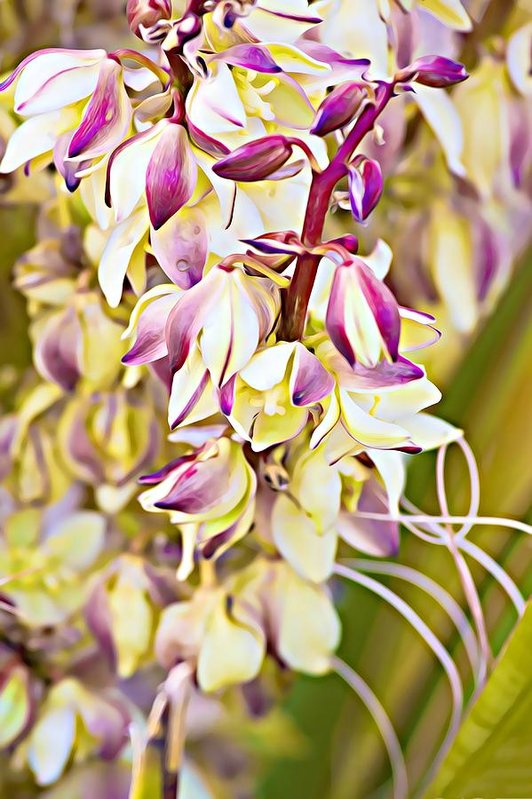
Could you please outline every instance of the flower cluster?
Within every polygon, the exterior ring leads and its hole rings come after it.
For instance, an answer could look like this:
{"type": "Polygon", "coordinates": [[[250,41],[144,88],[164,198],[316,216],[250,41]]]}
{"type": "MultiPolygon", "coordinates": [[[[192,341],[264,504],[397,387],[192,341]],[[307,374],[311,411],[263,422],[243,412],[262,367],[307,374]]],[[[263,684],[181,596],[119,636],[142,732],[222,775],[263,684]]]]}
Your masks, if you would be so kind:
{"type": "MultiPolygon", "coordinates": [[[[495,60],[470,82],[464,66],[446,55],[427,55],[439,32],[468,30],[470,21],[459,0],[426,1],[407,16],[395,4],[387,21],[377,14],[378,2],[283,0],[127,0],[127,21],[141,49],[44,49],[27,56],[1,85],[3,108],[13,107],[0,168],[5,175],[22,169],[39,202],[38,241],[16,263],[14,283],[27,300],[34,365],[17,390],[15,409],[0,425],[3,531],[0,538],[0,607],[7,643],[0,642],[0,746],[9,751],[15,771],[30,770],[38,786],[51,786],[73,762],[116,759],[131,742],[133,762],[132,799],[146,789],[150,742],[166,735],[165,779],[176,779],[181,767],[187,705],[256,680],[272,665],[317,676],[330,670],[342,630],[330,586],[340,550],[352,549],[377,557],[398,554],[399,512],[409,455],[455,442],[461,432],[427,412],[441,397],[415,355],[439,338],[433,315],[410,308],[401,275],[389,274],[393,252],[381,235],[374,235],[400,182],[403,121],[416,102],[439,138],[451,170],[496,201],[495,157],[486,152],[487,168],[459,153],[447,87],[464,115],[475,113],[467,92],[488,93],[495,60]],[[342,208],[350,213],[348,229],[339,231],[331,212],[342,208]],[[130,680],[139,680],[142,701],[137,702],[130,680]],[[389,178],[392,197],[382,191],[389,178]]],[[[449,283],[465,279],[461,263],[442,269],[450,248],[444,236],[472,236],[484,223],[472,197],[467,217],[443,198],[431,211],[427,235],[434,238],[438,290],[455,313],[449,283]]],[[[508,70],[520,81],[521,40],[508,45],[508,70]]],[[[455,191],[438,155],[429,166],[449,193],[455,191]]],[[[514,191],[526,159],[514,133],[514,191]]],[[[408,236],[424,217],[424,207],[408,210],[408,236]]],[[[387,233],[403,241],[390,211],[387,233]]],[[[494,277],[479,277],[485,297],[494,277]]]]}

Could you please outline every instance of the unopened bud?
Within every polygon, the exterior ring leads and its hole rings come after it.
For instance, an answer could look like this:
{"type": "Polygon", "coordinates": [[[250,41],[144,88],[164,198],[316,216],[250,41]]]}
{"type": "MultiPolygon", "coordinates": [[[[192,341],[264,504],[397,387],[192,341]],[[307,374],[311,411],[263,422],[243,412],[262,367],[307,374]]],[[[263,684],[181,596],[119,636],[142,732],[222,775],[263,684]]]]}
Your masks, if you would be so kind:
{"type": "Polygon", "coordinates": [[[463,64],[441,56],[428,55],[418,58],[411,64],[400,71],[396,76],[396,80],[399,82],[411,81],[434,88],[443,88],[448,87],[468,79],[468,74],[463,64]]]}
{"type": "Polygon", "coordinates": [[[324,136],[347,125],[353,118],[367,95],[366,89],[359,84],[350,82],[335,87],[319,106],[313,125],[309,132],[319,136],[324,136]]]}
{"type": "Polygon", "coordinates": [[[128,0],[126,12],[129,25],[133,33],[141,38],[141,28],[150,28],[161,20],[166,20],[170,19],[172,12],[172,5],[171,0],[128,0]]]}
{"type": "Polygon", "coordinates": [[[253,182],[273,178],[289,159],[293,150],[290,140],[280,135],[272,135],[252,141],[238,148],[225,158],[220,161],[213,167],[213,171],[221,177],[240,182],[253,182]]]}
{"type": "Polygon", "coordinates": [[[373,210],[380,199],[383,189],[383,179],[380,166],[377,161],[362,156],[358,156],[349,167],[349,196],[352,213],[356,221],[363,222],[373,210]]]}

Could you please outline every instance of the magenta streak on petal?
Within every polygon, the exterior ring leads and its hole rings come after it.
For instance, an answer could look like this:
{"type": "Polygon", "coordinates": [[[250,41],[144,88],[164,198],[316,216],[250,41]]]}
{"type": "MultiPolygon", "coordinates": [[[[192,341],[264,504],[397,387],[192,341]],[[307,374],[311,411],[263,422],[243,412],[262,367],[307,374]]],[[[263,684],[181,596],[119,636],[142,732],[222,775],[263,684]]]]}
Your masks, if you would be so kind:
{"type": "Polygon", "coordinates": [[[286,254],[290,255],[303,253],[304,249],[297,234],[293,231],[280,231],[278,232],[266,233],[254,239],[242,239],[241,241],[258,250],[262,253],[270,255],[282,254],[286,254]]]}
{"type": "Polygon", "coordinates": [[[209,374],[207,369],[199,382],[198,386],[181,412],[171,425],[171,429],[174,429],[182,423],[186,418],[198,402],[208,384],[209,378],[209,374]]]}
{"type": "Polygon", "coordinates": [[[382,174],[379,163],[373,160],[363,157],[356,159],[355,164],[349,167],[349,189],[352,213],[358,222],[364,221],[374,209],[380,199],[383,189],[382,174]]]}
{"type": "Polygon", "coordinates": [[[219,391],[220,404],[220,408],[223,413],[228,416],[231,414],[235,398],[236,375],[233,375],[219,391]]]}
{"type": "Polygon", "coordinates": [[[256,7],[264,13],[279,17],[293,21],[311,24],[317,24],[324,21],[321,17],[306,15],[300,15],[266,9],[259,5],[256,7]]]}
{"type": "Polygon", "coordinates": [[[179,370],[186,361],[192,344],[196,339],[203,325],[203,321],[219,298],[217,291],[213,293],[212,282],[206,279],[201,281],[181,295],[174,308],[169,314],[165,330],[170,366],[172,372],[179,370]]]}
{"type": "Polygon", "coordinates": [[[168,352],[165,335],[166,325],[169,315],[180,297],[176,293],[156,299],[145,308],[140,317],[137,328],[137,336],[134,346],[122,357],[122,363],[129,365],[139,365],[152,362],[166,356],[168,352]]]}
{"type": "Polygon", "coordinates": [[[352,267],[348,265],[340,265],[335,271],[326,313],[326,327],[332,342],[336,348],[345,358],[352,368],[355,364],[356,356],[347,335],[345,321],[345,299],[348,292],[357,289],[353,286],[350,271],[352,267]]]}
{"type": "Polygon", "coordinates": [[[66,187],[70,192],[74,192],[79,186],[81,182],[81,178],[77,177],[76,173],[82,169],[86,168],[91,162],[74,163],[65,160],[72,135],[72,131],[68,131],[60,136],[57,140],[53,153],[55,167],[64,179],[66,187]]]}
{"type": "Polygon", "coordinates": [[[230,149],[226,145],[212,137],[193,124],[190,120],[187,120],[187,124],[191,139],[200,149],[212,156],[218,158],[224,157],[230,153],[230,149]]]}
{"type": "Polygon", "coordinates": [[[149,163],[146,176],[146,193],[150,218],[153,227],[157,230],[175,214],[192,196],[197,180],[197,165],[191,149],[186,130],[180,125],[172,123],[163,130],[149,163]]]}
{"type": "Polygon", "coordinates": [[[122,68],[114,59],[109,58],[102,62],[97,85],[86,109],[82,120],[70,143],[68,150],[68,158],[76,158],[84,152],[89,151],[92,158],[105,154],[111,146],[115,146],[126,134],[129,127],[130,115],[129,101],[122,82],[122,68]],[[110,145],[110,141],[116,137],[117,141],[110,145]]]}
{"type": "Polygon", "coordinates": [[[226,463],[217,463],[212,460],[206,461],[197,461],[184,470],[177,478],[176,482],[166,498],[155,503],[155,507],[165,510],[174,510],[191,514],[204,512],[215,506],[223,497],[226,492],[229,477],[226,463]]]}
{"type": "Polygon", "coordinates": [[[394,296],[387,286],[378,280],[370,268],[357,258],[356,265],[360,287],[370,307],[390,357],[396,361],[398,357],[401,323],[398,305],[394,296]]]}
{"type": "Polygon", "coordinates": [[[403,317],[414,321],[418,321],[423,324],[428,324],[436,322],[436,318],[431,314],[427,312],[421,311],[404,306],[399,306],[400,315],[403,317]]]}
{"type": "Polygon", "coordinates": [[[358,363],[353,367],[353,371],[344,387],[349,391],[381,389],[404,385],[414,380],[421,379],[424,375],[423,369],[399,355],[398,361],[391,363],[383,360],[373,367],[367,367],[358,363]]]}
{"type": "Polygon", "coordinates": [[[193,461],[197,457],[197,453],[193,453],[188,455],[182,456],[171,461],[155,472],[150,474],[141,476],[138,480],[139,483],[143,485],[151,485],[158,484],[172,473],[176,469],[186,463],[193,461]]]}
{"type": "Polygon", "coordinates": [[[278,181],[293,177],[301,172],[307,163],[305,159],[301,159],[285,165],[268,176],[267,180],[278,181]]]}
{"type": "Polygon", "coordinates": [[[353,59],[339,53],[326,45],[311,39],[302,39],[297,43],[303,51],[317,60],[332,66],[339,65],[351,67],[369,67],[371,63],[369,59],[365,58],[353,59]]]}
{"type": "Polygon", "coordinates": [[[335,382],[331,374],[326,370],[317,357],[307,350],[302,344],[298,344],[294,357],[291,379],[291,399],[293,404],[298,407],[312,405],[329,395],[334,388],[335,382]]]}
{"type": "Polygon", "coordinates": [[[253,70],[260,73],[277,73],[283,70],[276,64],[271,55],[265,47],[259,45],[247,44],[239,44],[215,56],[214,60],[221,60],[228,64],[253,70]]]}

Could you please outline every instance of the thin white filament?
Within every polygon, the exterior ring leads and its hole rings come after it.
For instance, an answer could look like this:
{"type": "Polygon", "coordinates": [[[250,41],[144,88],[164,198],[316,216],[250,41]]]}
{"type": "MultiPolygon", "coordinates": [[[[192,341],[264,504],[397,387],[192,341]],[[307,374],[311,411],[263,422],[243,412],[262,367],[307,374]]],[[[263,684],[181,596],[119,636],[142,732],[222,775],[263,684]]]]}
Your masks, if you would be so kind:
{"type": "Polygon", "coordinates": [[[386,561],[375,561],[364,559],[350,559],[346,564],[355,569],[381,574],[389,575],[408,582],[414,585],[427,593],[442,607],[454,624],[464,645],[476,682],[482,676],[482,668],[477,639],[466,615],[455,598],[437,582],[414,568],[400,564],[386,561]]]}
{"type": "Polygon", "coordinates": [[[466,539],[458,542],[459,548],[474,559],[484,567],[500,585],[507,594],[514,606],[519,616],[523,616],[526,606],[526,601],[515,583],[507,573],[491,556],[478,546],[466,539]]]}
{"type": "Polygon", "coordinates": [[[378,728],[387,751],[392,769],[394,789],[393,793],[394,799],[407,799],[409,792],[407,771],[405,761],[397,735],[387,714],[379,700],[361,676],[338,657],[332,657],[331,666],[336,672],[350,687],[358,696],[371,714],[378,728]]]}
{"type": "Polygon", "coordinates": [[[474,526],[497,526],[511,529],[532,535],[532,526],[514,519],[508,519],[500,517],[484,516],[472,518],[468,516],[452,515],[437,515],[423,514],[415,515],[387,514],[372,512],[357,511],[356,515],[361,518],[384,521],[407,522],[426,525],[430,526],[433,523],[466,524],[473,522],[474,526]]]}
{"type": "Polygon", "coordinates": [[[434,761],[435,764],[439,763],[457,732],[460,725],[463,705],[463,690],[460,676],[454,662],[442,643],[422,619],[405,601],[389,588],[370,577],[340,564],[335,564],[334,573],[351,581],[367,588],[385,600],[393,607],[409,622],[425,641],[440,662],[448,678],[452,696],[452,706],[450,718],[446,734],[434,761]]]}
{"type": "MultiPolygon", "coordinates": [[[[487,674],[488,665],[492,657],[483,609],[473,577],[465,560],[459,550],[455,538],[455,534],[451,525],[447,523],[443,529],[443,536],[457,569],[465,596],[475,624],[482,656],[482,670],[479,682],[483,682],[487,674]]],[[[442,514],[446,515],[450,513],[447,500],[445,477],[445,462],[447,446],[443,445],[438,451],[436,469],[436,479],[438,500],[442,514]]]]}

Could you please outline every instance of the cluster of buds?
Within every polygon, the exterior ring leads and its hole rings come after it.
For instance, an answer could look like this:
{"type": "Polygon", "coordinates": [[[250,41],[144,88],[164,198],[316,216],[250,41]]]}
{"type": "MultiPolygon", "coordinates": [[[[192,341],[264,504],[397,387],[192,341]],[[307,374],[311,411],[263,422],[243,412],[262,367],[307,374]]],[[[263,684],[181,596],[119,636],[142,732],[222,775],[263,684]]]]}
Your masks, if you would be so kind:
{"type": "MultiPolygon", "coordinates": [[[[468,78],[463,65],[447,57],[415,54],[388,76],[377,59],[343,43],[342,16],[350,2],[211,0],[179,3],[180,17],[168,0],[127,0],[127,21],[149,51],[45,49],[28,56],[0,86],[20,121],[7,142],[0,166],[2,174],[23,168],[30,180],[45,178],[49,199],[41,214],[41,240],[16,264],[15,285],[27,297],[34,366],[16,399],[16,411],[0,429],[1,464],[5,482],[5,531],[0,539],[0,604],[27,646],[48,626],[67,629],[81,665],[74,669],[45,646],[35,682],[24,660],[0,661],[0,721],[5,697],[17,697],[17,714],[0,734],[0,746],[13,748],[15,768],[29,768],[40,786],[53,784],[73,760],[117,758],[131,733],[135,759],[130,797],[144,795],[147,750],[165,724],[173,752],[166,780],[180,769],[187,703],[259,679],[267,658],[282,668],[315,675],[328,672],[342,632],[329,585],[340,549],[350,548],[377,557],[396,555],[399,543],[398,513],[409,455],[448,444],[461,432],[426,412],[441,396],[412,354],[439,338],[432,314],[410,309],[394,294],[390,247],[379,235],[371,239],[387,177],[378,144],[401,104],[416,96],[430,123],[432,108],[449,102],[445,89],[468,78]],[[145,724],[128,691],[117,692],[116,679],[138,678],[154,705],[145,724]],[[86,640],[94,657],[104,656],[106,674],[89,687],[82,684],[86,640]],[[324,231],[337,207],[350,211],[348,233],[327,240],[324,231]],[[59,744],[45,757],[46,737],[61,728],[59,744]]],[[[459,2],[425,2],[428,12],[463,31],[469,19],[459,2]]]]}

